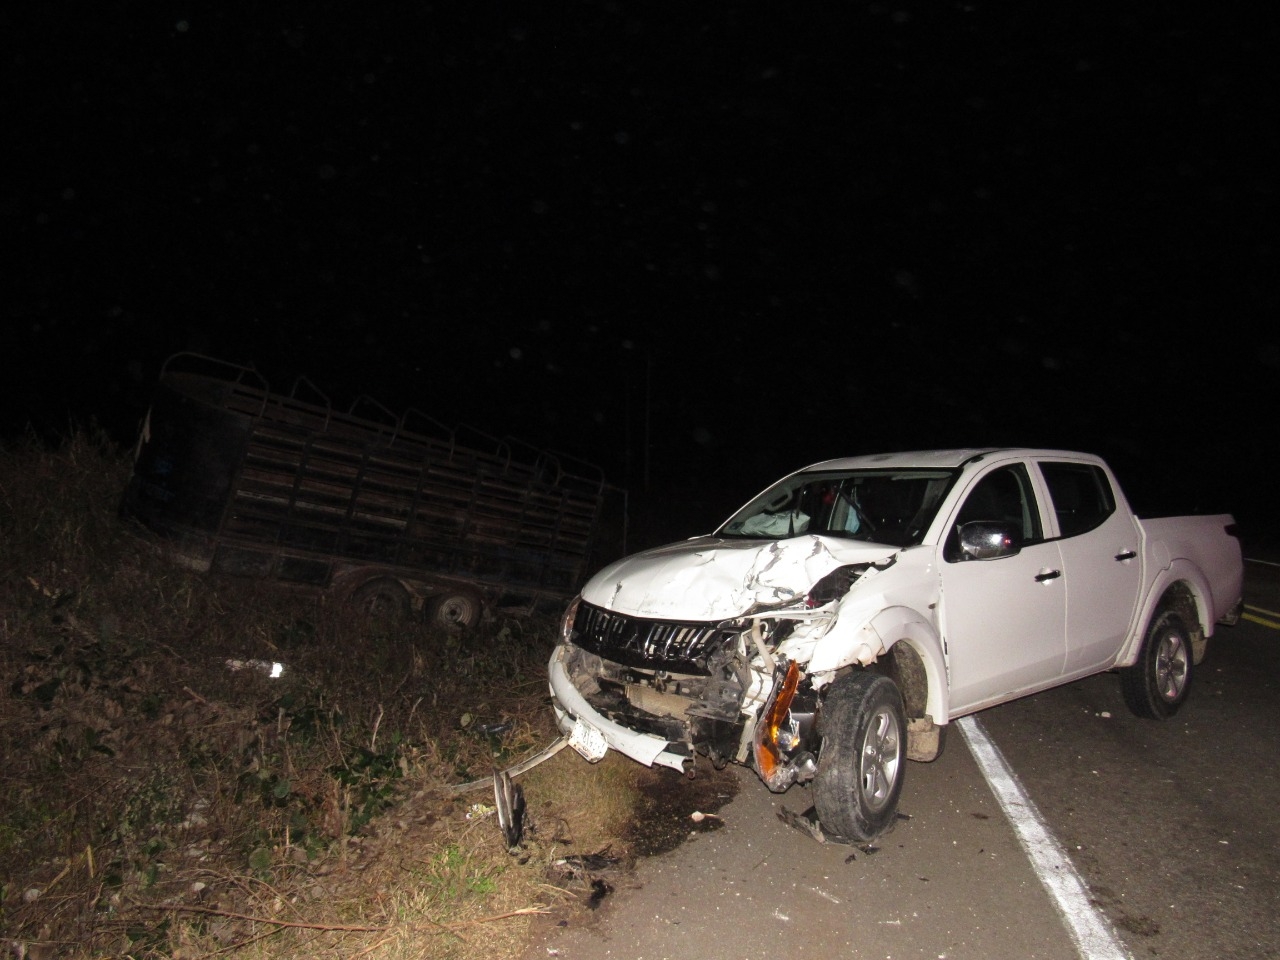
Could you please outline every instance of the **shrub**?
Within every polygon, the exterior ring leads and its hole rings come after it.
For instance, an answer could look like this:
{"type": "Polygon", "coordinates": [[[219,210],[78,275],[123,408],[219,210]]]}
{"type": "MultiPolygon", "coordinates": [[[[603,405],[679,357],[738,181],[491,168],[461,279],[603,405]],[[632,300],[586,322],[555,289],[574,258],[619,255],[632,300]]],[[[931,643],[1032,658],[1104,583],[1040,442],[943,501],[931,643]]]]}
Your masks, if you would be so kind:
{"type": "Polygon", "coordinates": [[[537,770],[541,794],[522,856],[510,855],[485,805],[492,792],[456,789],[545,746],[555,735],[546,697],[545,668],[555,625],[534,620],[508,621],[477,637],[435,634],[424,623],[375,624],[319,594],[294,593],[251,581],[209,578],[172,565],[117,521],[117,504],[129,474],[129,455],[88,431],[77,431],[55,449],[31,441],[0,447],[0,752],[7,760],[0,786],[0,928],[11,946],[45,943],[64,953],[186,956],[240,948],[275,957],[412,951],[430,956],[497,956],[518,951],[524,927],[517,922],[475,941],[450,934],[494,914],[520,916],[558,900],[543,871],[567,850],[589,851],[616,842],[635,765],[588,768],[567,752],[537,770]],[[282,663],[278,678],[262,667],[282,663]]]}

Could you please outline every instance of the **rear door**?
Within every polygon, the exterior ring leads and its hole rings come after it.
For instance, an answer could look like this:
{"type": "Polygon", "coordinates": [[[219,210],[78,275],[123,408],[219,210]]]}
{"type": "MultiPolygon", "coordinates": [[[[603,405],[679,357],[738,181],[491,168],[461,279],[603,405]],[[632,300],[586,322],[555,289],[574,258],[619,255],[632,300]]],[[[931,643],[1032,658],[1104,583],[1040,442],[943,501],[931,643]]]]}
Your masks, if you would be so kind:
{"type": "Polygon", "coordinates": [[[1109,473],[1096,463],[1045,459],[1037,464],[1051,500],[1052,522],[1062,557],[1066,595],[1067,676],[1078,676],[1110,667],[1127,637],[1137,601],[1141,580],[1140,533],[1130,511],[1119,503],[1109,473]]]}

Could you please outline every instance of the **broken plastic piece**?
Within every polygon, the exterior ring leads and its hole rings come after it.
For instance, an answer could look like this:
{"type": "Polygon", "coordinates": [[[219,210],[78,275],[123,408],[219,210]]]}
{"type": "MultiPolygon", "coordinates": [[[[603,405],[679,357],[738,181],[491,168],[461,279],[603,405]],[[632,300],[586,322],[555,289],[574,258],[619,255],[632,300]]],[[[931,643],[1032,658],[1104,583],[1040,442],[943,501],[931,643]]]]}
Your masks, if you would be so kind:
{"type": "Polygon", "coordinates": [[[616,867],[623,861],[617,857],[602,851],[596,853],[584,855],[573,855],[556,860],[554,866],[565,869],[571,876],[578,877],[583,876],[589,872],[605,870],[616,867]]]}
{"type": "Polygon", "coordinates": [[[285,671],[285,665],[279,662],[256,659],[246,660],[228,659],[225,664],[231,672],[240,672],[246,670],[254,670],[274,679],[282,677],[285,671]]]}
{"type": "Polygon", "coordinates": [[[471,805],[466,816],[466,820],[477,820],[486,818],[494,814],[495,809],[477,802],[471,805]]]}
{"type": "Polygon", "coordinates": [[[806,834],[819,843],[825,844],[827,840],[818,821],[815,811],[811,808],[802,814],[798,814],[785,807],[781,807],[777,815],[779,820],[791,827],[806,834]]]}

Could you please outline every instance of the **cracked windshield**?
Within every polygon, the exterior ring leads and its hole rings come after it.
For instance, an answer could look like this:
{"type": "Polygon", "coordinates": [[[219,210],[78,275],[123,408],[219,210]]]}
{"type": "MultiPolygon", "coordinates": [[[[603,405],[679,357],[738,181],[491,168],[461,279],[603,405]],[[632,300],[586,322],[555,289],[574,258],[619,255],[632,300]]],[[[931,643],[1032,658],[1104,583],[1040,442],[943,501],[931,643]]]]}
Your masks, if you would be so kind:
{"type": "Polygon", "coordinates": [[[726,523],[719,532],[720,536],[782,539],[806,534],[827,535],[904,546],[920,542],[954,476],[950,471],[848,471],[808,472],[787,477],[758,497],[726,523]]]}

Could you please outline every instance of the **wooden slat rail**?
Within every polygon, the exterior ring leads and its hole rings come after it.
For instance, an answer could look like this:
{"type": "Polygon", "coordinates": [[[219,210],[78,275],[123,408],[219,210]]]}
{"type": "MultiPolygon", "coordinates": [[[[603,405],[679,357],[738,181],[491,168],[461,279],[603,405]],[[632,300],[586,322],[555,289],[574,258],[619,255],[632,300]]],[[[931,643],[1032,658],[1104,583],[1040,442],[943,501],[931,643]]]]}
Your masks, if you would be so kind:
{"type": "Polygon", "coordinates": [[[183,394],[252,421],[220,533],[238,543],[257,543],[343,558],[420,566],[432,572],[491,579],[495,582],[567,591],[575,587],[592,546],[603,498],[603,479],[564,472],[556,456],[500,440],[492,450],[460,446],[457,431],[439,438],[404,428],[406,422],[388,423],[333,410],[329,405],[273,393],[240,371],[233,380],[176,371],[165,376],[169,386],[183,394]]]}

